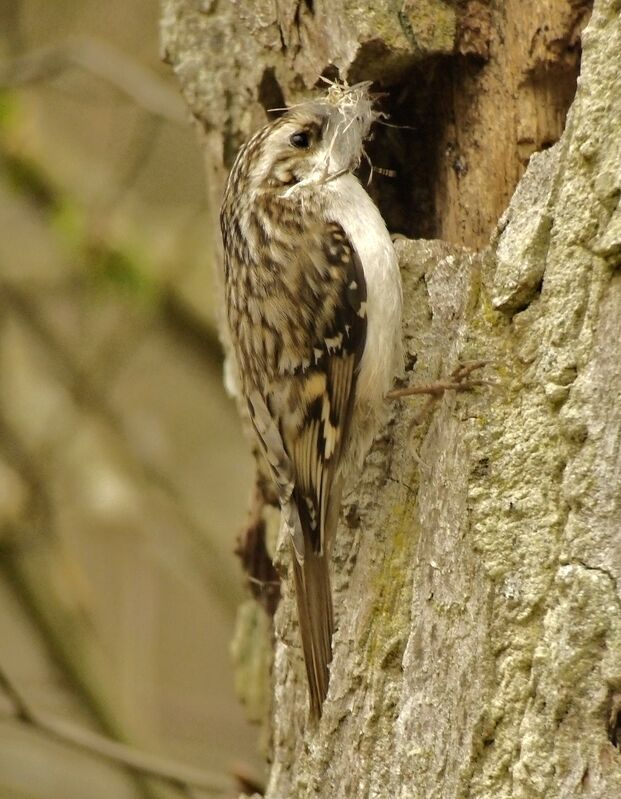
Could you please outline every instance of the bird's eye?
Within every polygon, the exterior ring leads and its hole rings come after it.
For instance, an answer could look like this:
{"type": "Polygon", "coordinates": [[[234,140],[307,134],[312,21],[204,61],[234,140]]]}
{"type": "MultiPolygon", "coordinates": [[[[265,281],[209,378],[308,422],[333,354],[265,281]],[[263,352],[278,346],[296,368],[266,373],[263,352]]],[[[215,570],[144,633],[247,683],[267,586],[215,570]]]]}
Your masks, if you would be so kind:
{"type": "Polygon", "coordinates": [[[307,149],[310,145],[310,141],[308,133],[304,131],[297,131],[291,135],[289,140],[292,146],[298,149],[307,149]]]}

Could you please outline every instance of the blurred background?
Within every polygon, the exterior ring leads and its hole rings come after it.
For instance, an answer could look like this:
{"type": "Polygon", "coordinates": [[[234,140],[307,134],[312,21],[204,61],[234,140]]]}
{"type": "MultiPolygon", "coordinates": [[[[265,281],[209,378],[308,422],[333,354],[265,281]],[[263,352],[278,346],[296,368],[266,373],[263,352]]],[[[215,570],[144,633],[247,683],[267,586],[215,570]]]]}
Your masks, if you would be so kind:
{"type": "Polygon", "coordinates": [[[129,742],[149,752],[224,775],[234,764],[258,772],[255,735],[234,695],[230,648],[243,582],[233,551],[246,511],[253,470],[235,407],[223,392],[203,166],[200,150],[173,76],[158,58],[158,5],[152,0],[0,0],[0,798],[85,799],[189,795],[188,791],[141,777],[69,744],[52,730],[58,718],[129,742]]]}

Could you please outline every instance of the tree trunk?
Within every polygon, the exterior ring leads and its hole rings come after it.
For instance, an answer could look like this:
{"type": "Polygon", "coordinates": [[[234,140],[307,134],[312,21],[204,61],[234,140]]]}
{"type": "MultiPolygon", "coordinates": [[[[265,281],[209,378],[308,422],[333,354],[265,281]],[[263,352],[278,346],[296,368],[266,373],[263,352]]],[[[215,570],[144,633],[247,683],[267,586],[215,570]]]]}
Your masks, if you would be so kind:
{"type": "Polygon", "coordinates": [[[591,7],[581,0],[495,3],[424,0],[404,2],[280,2],[197,3],[193,0],[163,1],[163,50],[177,73],[193,114],[203,125],[215,223],[221,184],[236,147],[265,118],[263,109],[294,102],[315,87],[320,74],[371,80],[387,91],[391,121],[409,127],[380,129],[368,152],[377,166],[397,169],[396,179],[375,175],[371,190],[394,233],[404,281],[407,382],[425,382],[449,375],[463,361],[485,359],[485,386],[472,393],[448,394],[430,408],[421,400],[395,400],[391,420],[368,457],[359,486],[345,501],[333,562],[336,629],[330,689],[319,729],[307,727],[306,692],[290,580],[283,580],[283,598],[275,614],[268,797],[476,798],[621,797],[621,312],[621,21],[619,0],[596,0],[590,22],[580,36],[591,7]]]}

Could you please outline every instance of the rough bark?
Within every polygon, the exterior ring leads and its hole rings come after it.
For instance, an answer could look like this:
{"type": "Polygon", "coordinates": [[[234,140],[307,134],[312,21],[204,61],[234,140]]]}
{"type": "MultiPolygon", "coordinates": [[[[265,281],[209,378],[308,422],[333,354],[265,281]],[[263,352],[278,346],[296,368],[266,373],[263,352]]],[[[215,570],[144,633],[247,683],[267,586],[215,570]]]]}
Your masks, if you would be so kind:
{"type": "Polygon", "coordinates": [[[278,91],[291,102],[334,62],[347,77],[373,79],[430,112],[447,98],[435,92],[438,64],[447,64],[452,106],[433,113],[430,127],[386,150],[391,156],[435,163],[417,189],[415,171],[405,169],[396,187],[376,186],[377,198],[391,225],[411,235],[426,230],[449,241],[399,240],[396,245],[402,267],[406,304],[404,332],[409,358],[408,381],[423,381],[449,374],[461,360],[488,359],[485,376],[496,385],[473,394],[447,395],[416,424],[420,406],[401,400],[368,458],[358,489],[346,499],[334,560],[334,589],[337,620],[330,691],[319,730],[308,729],[305,686],[289,580],[275,618],[269,797],[477,797],[616,797],[621,795],[621,419],[621,81],[621,20],[618,0],[598,0],[582,40],[582,63],[577,93],[564,124],[579,56],[578,37],[588,7],[582,2],[537,4],[405,3],[399,15],[391,4],[321,3],[198,4],[189,0],[165,0],[164,45],[196,117],[205,125],[214,198],[234,144],[254,126],[278,91]],[[462,142],[448,167],[440,157],[448,139],[462,142]],[[456,244],[480,244],[491,234],[489,244],[478,253],[457,249],[456,244]],[[529,154],[542,147],[532,158],[505,212],[529,154]]]}

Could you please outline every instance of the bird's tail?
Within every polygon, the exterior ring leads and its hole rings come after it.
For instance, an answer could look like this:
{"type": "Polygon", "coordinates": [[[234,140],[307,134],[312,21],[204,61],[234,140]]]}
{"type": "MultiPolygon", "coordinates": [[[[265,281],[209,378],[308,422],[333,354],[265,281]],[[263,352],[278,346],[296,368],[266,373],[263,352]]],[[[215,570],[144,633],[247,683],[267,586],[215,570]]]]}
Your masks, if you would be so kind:
{"type": "Polygon", "coordinates": [[[322,705],[327,693],[329,680],[329,673],[328,669],[332,656],[333,612],[329,574],[328,556],[325,549],[323,553],[315,553],[311,546],[306,545],[302,564],[298,560],[293,550],[293,565],[299,624],[309,689],[311,715],[316,721],[321,715],[322,705]]]}

